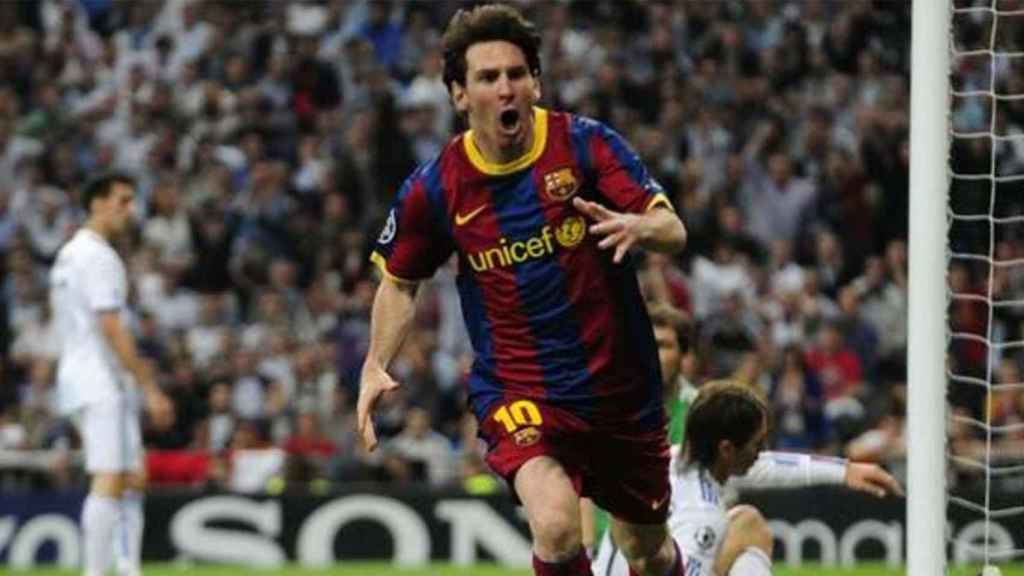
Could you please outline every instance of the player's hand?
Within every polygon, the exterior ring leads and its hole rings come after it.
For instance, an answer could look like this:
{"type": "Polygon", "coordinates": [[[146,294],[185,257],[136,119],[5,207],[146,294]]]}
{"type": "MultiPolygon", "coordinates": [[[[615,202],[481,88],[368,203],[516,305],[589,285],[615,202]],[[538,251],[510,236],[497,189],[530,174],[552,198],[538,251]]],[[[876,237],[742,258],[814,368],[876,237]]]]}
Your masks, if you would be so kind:
{"type": "Polygon", "coordinates": [[[171,427],[175,419],[174,405],[166,395],[160,391],[155,391],[146,395],[146,408],[153,424],[158,430],[165,430],[171,427]]]}
{"type": "Polygon", "coordinates": [[[605,236],[598,242],[598,247],[602,249],[615,248],[613,262],[620,263],[630,248],[638,242],[643,240],[647,232],[644,227],[643,220],[639,215],[615,212],[597,203],[584,200],[576,196],[573,200],[574,207],[596,222],[588,227],[589,233],[605,236]]]}
{"type": "Polygon", "coordinates": [[[363,368],[361,376],[360,391],[357,406],[357,427],[365,448],[371,452],[377,447],[377,439],[372,419],[372,414],[381,396],[386,392],[395,390],[400,386],[381,366],[367,363],[363,368]]]}
{"type": "Polygon", "coordinates": [[[855,490],[869,493],[878,497],[883,497],[888,494],[903,496],[903,491],[898,481],[882,468],[875,464],[849,462],[846,467],[845,483],[848,488],[855,490]]]}

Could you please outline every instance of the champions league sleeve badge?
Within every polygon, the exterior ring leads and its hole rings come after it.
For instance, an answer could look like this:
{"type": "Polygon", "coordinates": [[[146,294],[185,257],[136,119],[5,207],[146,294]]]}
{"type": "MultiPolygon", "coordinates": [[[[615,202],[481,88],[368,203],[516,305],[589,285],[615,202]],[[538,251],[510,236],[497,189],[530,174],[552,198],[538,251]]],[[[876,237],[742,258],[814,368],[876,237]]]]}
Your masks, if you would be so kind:
{"type": "Polygon", "coordinates": [[[378,239],[378,243],[383,244],[388,244],[394,239],[397,228],[395,209],[393,207],[390,211],[384,227],[378,239]]]}

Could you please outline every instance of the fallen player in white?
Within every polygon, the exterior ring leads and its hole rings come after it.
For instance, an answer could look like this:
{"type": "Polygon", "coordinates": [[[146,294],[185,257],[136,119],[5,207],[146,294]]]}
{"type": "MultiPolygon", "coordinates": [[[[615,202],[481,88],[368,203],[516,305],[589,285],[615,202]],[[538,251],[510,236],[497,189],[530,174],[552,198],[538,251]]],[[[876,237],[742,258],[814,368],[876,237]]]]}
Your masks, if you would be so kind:
{"type": "MultiPolygon", "coordinates": [[[[671,470],[672,499],[669,522],[672,535],[684,553],[687,576],[770,576],[773,539],[771,531],[758,509],[748,505],[737,505],[727,510],[721,496],[725,483],[730,487],[792,487],[826,484],[842,485],[881,497],[890,494],[903,494],[899,483],[878,465],[793,453],[763,451],[769,429],[769,411],[764,401],[747,387],[729,381],[716,381],[703,385],[688,414],[684,453],[673,447],[671,470]]],[[[630,576],[629,566],[606,531],[592,567],[594,576],[630,576]]]]}

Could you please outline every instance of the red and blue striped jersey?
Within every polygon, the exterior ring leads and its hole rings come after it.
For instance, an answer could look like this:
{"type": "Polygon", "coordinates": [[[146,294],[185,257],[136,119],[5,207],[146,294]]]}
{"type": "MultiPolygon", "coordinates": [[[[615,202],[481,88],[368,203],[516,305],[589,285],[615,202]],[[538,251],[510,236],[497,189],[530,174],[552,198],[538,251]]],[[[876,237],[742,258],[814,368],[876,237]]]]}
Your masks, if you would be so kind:
{"type": "Polygon", "coordinates": [[[600,238],[588,234],[586,219],[570,201],[576,195],[621,212],[642,213],[660,204],[671,207],[661,188],[620,136],[597,120],[536,108],[534,114],[535,138],[530,150],[518,160],[502,165],[486,162],[474,143],[472,131],[454,137],[437,158],[419,167],[406,181],[392,207],[372,258],[395,281],[414,282],[428,278],[455,253],[458,259],[458,286],[465,321],[476,355],[468,384],[471,409],[482,420],[496,404],[510,398],[526,398],[568,409],[588,422],[612,425],[628,422],[651,428],[664,425],[661,376],[653,333],[630,259],[614,265],[611,251],[597,248],[600,238]]]}

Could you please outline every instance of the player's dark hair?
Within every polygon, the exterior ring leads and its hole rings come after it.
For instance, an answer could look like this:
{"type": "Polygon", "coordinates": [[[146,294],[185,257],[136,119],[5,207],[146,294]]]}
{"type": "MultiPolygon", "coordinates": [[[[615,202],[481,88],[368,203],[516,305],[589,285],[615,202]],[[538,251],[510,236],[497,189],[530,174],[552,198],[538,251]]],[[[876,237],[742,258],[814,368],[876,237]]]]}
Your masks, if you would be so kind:
{"type": "Polygon", "coordinates": [[[87,212],[91,212],[91,205],[94,198],[106,198],[112,190],[115,184],[125,184],[131,187],[135,187],[135,180],[130,176],[124,173],[118,172],[104,172],[92,178],[83,186],[81,196],[81,202],[82,206],[87,212]]]}
{"type": "Polygon", "coordinates": [[[690,461],[706,467],[712,466],[717,458],[718,445],[723,440],[728,440],[738,448],[746,445],[761,428],[769,414],[767,405],[760,395],[750,388],[732,381],[723,380],[707,382],[702,386],[687,415],[686,422],[686,445],[690,461]]]}
{"type": "Polygon", "coordinates": [[[443,80],[450,93],[454,82],[465,86],[467,69],[466,52],[474,44],[491,41],[507,41],[519,47],[525,56],[530,73],[536,78],[541,75],[540,52],[541,37],[534,24],[522,16],[520,12],[512,7],[500,4],[486,4],[470,9],[459,10],[451,19],[442,38],[443,58],[443,80]]]}
{"type": "Polygon", "coordinates": [[[693,328],[688,316],[671,305],[663,303],[655,303],[648,306],[648,312],[653,328],[669,328],[674,331],[680,352],[684,355],[689,352],[693,338],[692,334],[693,328]]]}

